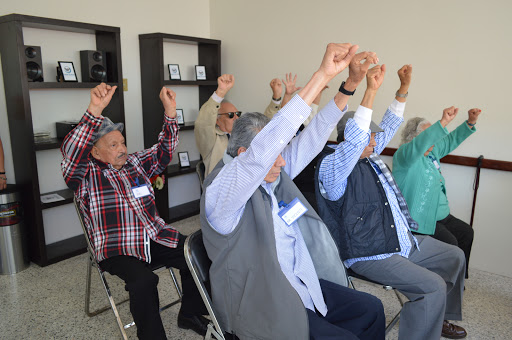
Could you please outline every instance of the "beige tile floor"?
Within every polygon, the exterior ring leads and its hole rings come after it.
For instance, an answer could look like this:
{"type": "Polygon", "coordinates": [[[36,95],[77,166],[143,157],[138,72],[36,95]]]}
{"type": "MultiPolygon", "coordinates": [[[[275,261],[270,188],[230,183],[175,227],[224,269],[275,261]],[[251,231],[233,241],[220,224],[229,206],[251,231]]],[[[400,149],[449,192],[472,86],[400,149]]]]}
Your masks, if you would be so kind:
{"type": "MultiPolygon", "coordinates": [[[[91,318],[84,313],[84,301],[86,266],[87,256],[85,254],[42,268],[32,264],[29,268],[15,275],[0,275],[0,340],[21,339],[120,339],[120,334],[111,310],[91,318]]],[[[509,278],[472,269],[466,285],[463,308],[464,320],[458,323],[469,332],[468,339],[512,339],[512,278],[509,278]]],[[[388,292],[377,286],[356,282],[357,289],[376,295],[383,301],[388,321],[398,312],[400,306],[393,292],[388,292]]],[[[162,317],[169,339],[202,339],[196,333],[179,329],[176,324],[176,318],[180,306],[175,306],[162,312],[162,317]]],[[[161,271],[159,289],[161,302],[171,301],[177,297],[169,276],[165,271],[161,271]]],[[[108,301],[97,276],[93,271],[92,308],[103,305],[108,301]]],[[[175,226],[184,234],[189,234],[198,228],[198,216],[178,222],[175,226]]],[[[122,298],[127,296],[121,280],[111,277],[110,282],[114,297],[122,298]]],[[[121,317],[127,322],[130,318],[128,303],[119,306],[121,317]]],[[[387,339],[397,339],[398,325],[387,335],[387,339]]],[[[136,339],[136,331],[134,326],[126,331],[130,339],[136,339]]]]}

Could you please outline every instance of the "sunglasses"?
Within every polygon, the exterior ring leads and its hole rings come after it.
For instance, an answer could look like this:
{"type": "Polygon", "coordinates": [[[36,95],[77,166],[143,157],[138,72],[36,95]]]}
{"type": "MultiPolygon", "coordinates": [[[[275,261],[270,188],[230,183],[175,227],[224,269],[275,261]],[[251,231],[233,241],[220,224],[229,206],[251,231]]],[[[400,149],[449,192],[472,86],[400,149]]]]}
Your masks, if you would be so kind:
{"type": "Polygon", "coordinates": [[[237,111],[235,112],[221,113],[218,115],[229,115],[227,116],[231,119],[233,118],[235,114],[239,117],[240,117],[242,113],[241,111],[237,111]]]}

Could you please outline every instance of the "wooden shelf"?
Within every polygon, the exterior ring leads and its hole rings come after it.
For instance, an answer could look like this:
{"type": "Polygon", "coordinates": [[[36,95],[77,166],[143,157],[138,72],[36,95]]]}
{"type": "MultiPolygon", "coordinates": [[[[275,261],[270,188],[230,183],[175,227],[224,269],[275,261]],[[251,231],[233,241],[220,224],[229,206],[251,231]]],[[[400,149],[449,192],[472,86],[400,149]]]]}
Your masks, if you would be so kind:
{"type": "Polygon", "coordinates": [[[41,196],[47,195],[50,194],[57,194],[63,197],[64,199],[65,200],[48,203],[41,203],[42,210],[43,209],[47,209],[72,203],[73,203],[73,199],[74,195],[73,191],[69,189],[62,189],[64,190],[60,190],[41,194],[41,196]]]}
{"type": "Polygon", "coordinates": [[[47,150],[56,149],[60,149],[63,139],[56,138],[52,138],[47,141],[43,142],[35,142],[34,145],[34,150],[37,151],[47,150]]]}
{"type": "MultiPolygon", "coordinates": [[[[29,89],[81,89],[79,88],[87,89],[91,89],[95,87],[101,83],[89,82],[28,82],[29,89]]],[[[119,83],[106,83],[112,86],[119,86],[119,83]]]]}
{"type": "Polygon", "coordinates": [[[173,86],[215,86],[215,88],[218,84],[216,80],[191,81],[173,80],[167,80],[163,81],[164,85],[173,86]]]}
{"type": "Polygon", "coordinates": [[[48,264],[52,264],[83,253],[87,252],[87,242],[83,234],[74,237],[47,245],[47,258],[48,264]]]}
{"type": "Polygon", "coordinates": [[[197,172],[196,171],[196,165],[198,164],[199,160],[193,160],[195,161],[190,161],[190,166],[188,167],[180,167],[179,164],[173,164],[168,166],[166,172],[165,171],[166,178],[178,176],[197,172]]]}
{"type": "Polygon", "coordinates": [[[195,122],[185,122],[185,124],[183,125],[179,125],[179,129],[182,131],[187,130],[194,130],[195,122]]]}

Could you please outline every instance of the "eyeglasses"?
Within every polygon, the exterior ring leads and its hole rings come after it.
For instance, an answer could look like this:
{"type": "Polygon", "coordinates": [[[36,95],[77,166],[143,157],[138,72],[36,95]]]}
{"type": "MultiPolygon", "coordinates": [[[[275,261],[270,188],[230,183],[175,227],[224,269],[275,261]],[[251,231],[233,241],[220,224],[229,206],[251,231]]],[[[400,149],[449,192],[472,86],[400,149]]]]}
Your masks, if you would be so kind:
{"type": "Polygon", "coordinates": [[[237,117],[240,117],[242,113],[241,111],[237,111],[235,112],[221,113],[218,115],[228,115],[228,118],[232,119],[236,113],[237,117]]]}

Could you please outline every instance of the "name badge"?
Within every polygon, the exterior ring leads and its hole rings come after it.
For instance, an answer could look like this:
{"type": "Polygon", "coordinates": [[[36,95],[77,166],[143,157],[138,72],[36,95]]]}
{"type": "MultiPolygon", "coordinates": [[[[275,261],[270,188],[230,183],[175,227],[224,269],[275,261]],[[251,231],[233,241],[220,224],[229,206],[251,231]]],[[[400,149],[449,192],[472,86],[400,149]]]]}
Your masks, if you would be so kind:
{"type": "Polygon", "coordinates": [[[438,162],[437,163],[437,159],[436,161],[434,158],[433,163],[438,170],[440,169],[440,166],[438,162]]]}
{"type": "Polygon", "coordinates": [[[302,216],[308,209],[296,198],[286,205],[283,201],[279,202],[279,206],[282,207],[278,214],[287,225],[289,226],[302,216]]]}
{"type": "Polygon", "coordinates": [[[140,198],[145,197],[151,195],[150,191],[147,185],[145,184],[139,185],[139,179],[137,178],[136,177],[135,184],[131,189],[133,193],[135,198],[140,198]]]}

